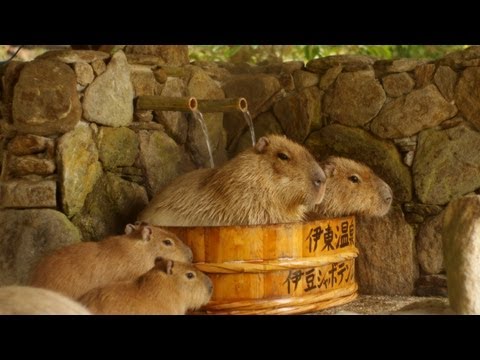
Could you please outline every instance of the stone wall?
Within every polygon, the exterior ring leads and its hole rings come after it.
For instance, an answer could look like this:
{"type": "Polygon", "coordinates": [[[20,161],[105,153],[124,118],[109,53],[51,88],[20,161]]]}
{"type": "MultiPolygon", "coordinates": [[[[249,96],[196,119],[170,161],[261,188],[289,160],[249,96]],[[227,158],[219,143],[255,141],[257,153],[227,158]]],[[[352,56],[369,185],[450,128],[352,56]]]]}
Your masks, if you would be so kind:
{"type": "MultiPolygon", "coordinates": [[[[28,63],[12,62],[3,70],[1,113],[1,150],[0,207],[0,284],[24,283],[34,262],[48,251],[67,244],[83,240],[98,240],[107,235],[122,233],[126,224],[135,221],[138,212],[144,208],[153,194],[178,175],[209,164],[207,149],[200,127],[189,115],[177,112],[134,111],[134,100],[138,95],[191,96],[212,99],[224,98],[224,93],[220,85],[198,66],[189,65],[187,46],[129,46],[111,56],[107,53],[95,51],[51,51],[28,63]],[[166,66],[185,70],[171,77],[165,73],[166,66]]],[[[204,115],[212,141],[213,154],[218,165],[227,159],[225,148],[226,134],[222,125],[222,113],[204,115]]]]}
{"type": "MultiPolygon", "coordinates": [[[[190,115],[178,112],[135,111],[134,100],[138,95],[194,96],[201,100],[240,96],[246,98],[253,118],[257,138],[268,133],[281,133],[305,145],[320,159],[332,154],[349,157],[366,163],[393,188],[395,199],[394,207],[386,217],[377,219],[358,218],[359,259],[357,272],[362,292],[382,294],[445,294],[446,288],[440,231],[443,209],[452,199],[480,189],[480,132],[480,48],[473,47],[432,62],[408,59],[388,61],[362,56],[338,56],[315,59],[308,63],[296,62],[262,65],[198,62],[189,65],[187,46],[129,46],[113,55],[94,51],[51,51],[29,63],[10,62],[3,72],[1,134],[2,170],[0,182],[0,225],[0,284],[23,282],[35,258],[56,247],[80,240],[97,240],[109,234],[121,233],[126,223],[132,221],[156,191],[178,175],[196,168],[208,166],[208,154],[200,127],[190,115]]],[[[243,116],[236,113],[205,113],[216,166],[252,144],[243,116]]]]}

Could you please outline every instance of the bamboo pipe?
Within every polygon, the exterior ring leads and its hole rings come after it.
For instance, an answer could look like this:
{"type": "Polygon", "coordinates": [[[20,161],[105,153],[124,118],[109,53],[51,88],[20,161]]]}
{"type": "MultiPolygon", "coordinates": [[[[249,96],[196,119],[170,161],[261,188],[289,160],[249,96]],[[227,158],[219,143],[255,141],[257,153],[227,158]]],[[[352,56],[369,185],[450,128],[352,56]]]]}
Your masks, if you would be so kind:
{"type": "Polygon", "coordinates": [[[214,112],[233,112],[237,111],[246,112],[248,108],[246,99],[242,97],[238,98],[215,99],[209,100],[210,99],[202,100],[198,100],[198,107],[199,111],[203,113],[214,112]]]}
{"type": "Polygon", "coordinates": [[[152,96],[139,96],[136,103],[136,110],[150,110],[169,111],[173,111],[192,112],[197,110],[198,106],[198,100],[194,97],[174,97],[152,96]]]}

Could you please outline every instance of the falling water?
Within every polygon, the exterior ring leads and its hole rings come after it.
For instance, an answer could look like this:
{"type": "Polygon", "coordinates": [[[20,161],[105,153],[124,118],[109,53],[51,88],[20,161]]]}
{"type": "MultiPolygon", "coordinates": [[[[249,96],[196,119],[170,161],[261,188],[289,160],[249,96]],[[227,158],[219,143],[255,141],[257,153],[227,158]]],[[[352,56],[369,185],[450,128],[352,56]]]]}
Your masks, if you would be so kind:
{"type": "Polygon", "coordinates": [[[254,147],[256,142],[255,136],[255,133],[252,119],[251,115],[248,110],[247,110],[243,112],[245,120],[249,127],[251,136],[252,144],[254,147]]]}
{"type": "Polygon", "coordinates": [[[204,120],[203,115],[200,111],[196,110],[195,110],[193,111],[192,112],[193,116],[199,121],[201,127],[204,134],[208,151],[209,155],[211,168],[214,168],[214,164],[209,137],[206,125],[204,120]]]}

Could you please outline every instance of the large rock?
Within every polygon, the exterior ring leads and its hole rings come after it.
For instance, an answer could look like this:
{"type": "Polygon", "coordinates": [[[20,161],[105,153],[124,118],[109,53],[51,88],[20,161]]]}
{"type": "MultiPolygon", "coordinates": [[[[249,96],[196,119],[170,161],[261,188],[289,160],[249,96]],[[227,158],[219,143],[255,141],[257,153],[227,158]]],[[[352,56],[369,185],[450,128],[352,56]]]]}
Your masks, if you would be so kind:
{"type": "Polygon", "coordinates": [[[478,260],[480,257],[480,196],[476,195],[457,199],[450,203],[445,212],[444,221],[444,225],[442,234],[444,250],[445,262],[447,273],[448,295],[451,306],[458,314],[480,314],[480,263],[478,260]]]}
{"type": "Polygon", "coordinates": [[[388,96],[393,97],[398,97],[408,93],[414,88],[415,82],[407,73],[403,72],[389,75],[382,78],[382,82],[384,89],[388,96]]]}
{"type": "MultiPolygon", "coordinates": [[[[267,75],[263,74],[253,75],[242,75],[232,76],[223,86],[224,93],[226,98],[244,97],[248,104],[248,109],[254,119],[267,102],[268,103],[281,89],[281,85],[276,77],[272,75],[267,75]]],[[[224,117],[224,126],[227,133],[227,144],[229,145],[238,138],[245,128],[245,121],[241,115],[234,113],[226,113],[224,117]]]]}
{"type": "Polygon", "coordinates": [[[155,88],[156,84],[156,80],[155,79],[154,74],[151,69],[147,66],[135,65],[130,65],[131,73],[131,80],[134,88],[135,96],[154,95],[155,88]]]}
{"type": "Polygon", "coordinates": [[[86,86],[92,82],[94,78],[94,74],[93,69],[88,63],[83,62],[79,62],[74,64],[74,68],[78,83],[83,86],[86,86]]]}
{"type": "Polygon", "coordinates": [[[419,263],[423,271],[428,274],[437,274],[444,271],[444,266],[443,249],[441,233],[443,224],[443,213],[436,216],[428,218],[421,226],[417,236],[417,251],[419,263]]]}
{"type": "Polygon", "coordinates": [[[94,60],[91,64],[91,66],[93,70],[95,75],[97,76],[105,72],[106,68],[106,65],[104,61],[100,59],[96,59],[98,60],[94,60]]]}
{"type": "Polygon", "coordinates": [[[0,114],[9,124],[13,124],[12,111],[12,106],[14,91],[15,86],[26,63],[24,62],[12,60],[5,65],[3,69],[2,84],[2,98],[4,104],[0,103],[0,108],[1,112],[0,114]]]}
{"type": "Polygon", "coordinates": [[[52,50],[38,56],[37,59],[54,59],[69,64],[81,62],[90,63],[94,62],[99,60],[102,61],[109,58],[109,54],[105,52],[100,51],[86,50],[52,50]]]}
{"type": "Polygon", "coordinates": [[[126,126],[132,122],[133,118],[133,102],[134,92],[130,76],[130,69],[126,59],[125,55],[122,51],[118,51],[112,57],[105,72],[98,76],[86,90],[83,102],[84,118],[90,121],[103,125],[118,127],[121,126],[126,126]]]}
{"type": "Polygon", "coordinates": [[[404,212],[409,213],[415,213],[422,216],[431,216],[438,215],[443,209],[443,207],[439,205],[429,204],[425,204],[410,202],[408,202],[403,204],[403,208],[404,212]]]}
{"type": "Polygon", "coordinates": [[[435,64],[423,64],[421,65],[416,67],[414,73],[415,78],[416,82],[416,88],[421,88],[432,82],[433,77],[436,69],[435,64]]]}
{"type": "Polygon", "coordinates": [[[54,173],[56,169],[56,167],[54,159],[46,158],[41,155],[26,155],[22,156],[8,155],[4,164],[6,172],[4,172],[13,177],[22,176],[31,174],[42,175],[50,175],[54,173]]]}
{"type": "Polygon", "coordinates": [[[303,61],[297,61],[294,60],[290,61],[286,61],[281,64],[281,72],[286,73],[293,73],[294,71],[303,69],[305,65],[304,65],[303,61]]]}
{"type": "Polygon", "coordinates": [[[439,66],[435,73],[434,78],[435,83],[442,94],[445,98],[445,99],[449,101],[453,100],[454,96],[454,91],[455,87],[458,77],[455,71],[453,71],[450,67],[446,66],[439,66]]]}
{"type": "Polygon", "coordinates": [[[77,213],[83,206],[84,200],[93,188],[96,182],[102,173],[102,169],[98,159],[98,151],[92,136],[92,132],[88,124],[81,122],[76,129],[64,135],[59,139],[57,152],[58,156],[57,163],[59,167],[59,171],[61,200],[63,211],[70,217],[77,213]]]}
{"type": "Polygon", "coordinates": [[[0,182],[0,203],[2,208],[54,208],[57,206],[56,195],[56,180],[32,180],[16,179],[14,180],[0,182]]]}
{"type": "Polygon", "coordinates": [[[14,138],[8,143],[7,148],[8,152],[12,154],[17,156],[34,154],[45,152],[50,155],[54,155],[55,144],[54,140],[49,138],[28,134],[24,135],[19,135],[14,138]]]}
{"type": "Polygon", "coordinates": [[[398,73],[411,71],[415,69],[416,67],[426,63],[426,60],[422,60],[407,58],[401,58],[403,59],[387,60],[379,60],[374,63],[375,70],[390,73],[398,73]]]}
{"type": "MultiPolygon", "coordinates": [[[[275,117],[271,112],[261,113],[255,120],[254,127],[256,139],[271,134],[285,134],[282,128],[275,117]]],[[[246,128],[246,130],[240,138],[237,146],[235,151],[230,152],[232,156],[244,150],[253,146],[251,138],[250,130],[246,128]]]]}
{"type": "Polygon", "coordinates": [[[330,68],[338,65],[342,66],[345,71],[354,71],[365,70],[370,69],[374,62],[374,58],[368,56],[360,55],[336,55],[334,56],[329,56],[321,58],[310,60],[306,65],[307,70],[316,73],[323,73],[330,68]]]}
{"type": "Polygon", "coordinates": [[[125,47],[125,53],[129,54],[142,55],[157,56],[163,59],[166,64],[174,66],[180,66],[189,64],[188,45],[129,45],[125,47]]]}
{"type": "Polygon", "coordinates": [[[438,91],[434,84],[432,84],[420,89],[415,90],[408,94],[386,104],[375,119],[371,122],[371,131],[382,138],[400,138],[413,135],[422,130],[428,128],[438,125],[443,121],[452,117],[457,113],[457,108],[452,104],[447,102],[438,91]]]}
{"type": "Polygon", "coordinates": [[[401,209],[397,206],[393,206],[389,213],[383,217],[357,217],[357,245],[359,249],[359,255],[356,261],[356,271],[360,292],[364,294],[403,295],[409,295],[413,293],[415,282],[418,276],[418,267],[415,260],[415,245],[413,229],[405,220],[401,209]]]}
{"type": "MultiPolygon", "coordinates": [[[[183,112],[175,111],[155,111],[156,117],[160,123],[164,125],[166,131],[178,144],[184,144],[186,141],[188,129],[188,122],[186,116],[183,112]]],[[[186,96],[187,90],[185,83],[181,78],[168,77],[160,96],[169,97],[182,97],[186,96]]]]}
{"type": "Polygon", "coordinates": [[[474,124],[480,130],[480,88],[478,85],[480,82],[480,67],[471,67],[464,70],[462,75],[457,83],[455,100],[458,107],[465,117],[468,120],[474,124]]]}
{"type": "Polygon", "coordinates": [[[298,142],[303,143],[305,139],[311,131],[321,127],[321,103],[323,92],[316,87],[311,87],[286,97],[275,104],[273,110],[281,125],[286,135],[290,138],[298,142]]]}
{"type": "MultiPolygon", "coordinates": [[[[223,126],[223,113],[206,113],[202,115],[204,119],[208,134],[212,153],[217,166],[226,160],[226,135],[223,126]]],[[[201,68],[194,67],[188,83],[188,94],[199,99],[224,99],[225,95],[223,91],[214,80],[209,77],[201,68]]],[[[207,167],[210,166],[210,161],[204,133],[198,120],[192,116],[189,125],[186,144],[195,163],[199,166],[207,167]]]]}
{"type": "Polygon", "coordinates": [[[296,89],[299,90],[316,85],[319,83],[319,75],[308,71],[300,70],[296,70],[298,71],[293,72],[293,78],[295,86],[296,89]]]}
{"type": "Polygon", "coordinates": [[[332,67],[325,71],[325,72],[321,77],[319,84],[320,89],[325,90],[327,90],[334,82],[337,78],[340,73],[342,72],[343,68],[340,64],[336,66],[332,67]]]}
{"type": "Polygon", "coordinates": [[[97,139],[98,143],[99,158],[105,169],[113,169],[116,167],[124,167],[133,165],[139,152],[139,143],[137,135],[134,131],[124,127],[118,128],[101,127],[99,131],[97,139]]]}
{"type": "Polygon", "coordinates": [[[148,203],[148,198],[145,189],[141,186],[122,179],[116,175],[107,172],[96,184],[93,190],[86,199],[85,204],[81,211],[73,217],[72,221],[80,230],[84,240],[99,240],[109,235],[118,234],[123,233],[126,223],[135,223],[137,215],[148,203]]]}
{"type": "Polygon", "coordinates": [[[409,201],[412,197],[412,181],[409,169],[402,162],[401,156],[395,146],[390,142],[376,138],[364,130],[357,128],[351,128],[337,124],[333,124],[325,127],[318,131],[311,133],[304,144],[311,150],[313,154],[319,158],[325,158],[330,155],[336,155],[346,157],[363,162],[370,167],[384,180],[390,185],[394,193],[394,199],[402,202],[409,201]]]}
{"type": "Polygon", "coordinates": [[[182,147],[177,145],[173,139],[163,132],[159,131],[139,131],[140,149],[140,160],[145,170],[146,182],[146,187],[150,197],[157,193],[160,189],[182,173],[182,164],[186,157],[182,147]]]}
{"type": "Polygon", "coordinates": [[[386,98],[385,92],[372,71],[360,71],[351,73],[343,73],[338,76],[334,84],[326,93],[324,101],[325,113],[329,115],[332,121],[351,126],[357,126],[364,125],[377,115],[384,103],[386,98]]]}
{"type": "Polygon", "coordinates": [[[55,135],[64,133],[74,128],[80,119],[82,112],[79,98],[76,89],[76,76],[72,69],[67,65],[61,62],[50,60],[34,60],[24,66],[14,90],[12,109],[14,124],[19,133],[30,133],[38,135],[55,135]]]}
{"type": "Polygon", "coordinates": [[[29,279],[32,268],[44,255],[58,248],[72,244],[80,241],[80,234],[77,228],[69,221],[65,215],[60,212],[49,209],[32,209],[28,210],[0,210],[0,285],[4,286],[12,284],[27,284],[29,279]]]}
{"type": "Polygon", "coordinates": [[[472,46],[466,49],[456,51],[448,54],[437,62],[441,65],[445,65],[456,69],[460,69],[465,67],[478,66],[480,65],[480,46],[472,46]]]}
{"type": "Polygon", "coordinates": [[[480,187],[480,151],[480,133],[469,128],[468,124],[461,124],[452,128],[442,130],[428,129],[419,134],[417,151],[413,165],[413,172],[415,189],[418,197],[422,203],[444,205],[454,198],[468,193],[480,187]]]}

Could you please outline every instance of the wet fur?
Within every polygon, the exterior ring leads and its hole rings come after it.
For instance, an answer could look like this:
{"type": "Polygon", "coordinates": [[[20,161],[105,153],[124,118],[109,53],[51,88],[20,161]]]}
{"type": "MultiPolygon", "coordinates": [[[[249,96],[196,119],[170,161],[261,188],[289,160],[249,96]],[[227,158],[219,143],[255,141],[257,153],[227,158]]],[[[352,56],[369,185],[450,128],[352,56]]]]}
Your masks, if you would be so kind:
{"type": "Polygon", "coordinates": [[[272,135],[259,139],[256,146],[242,152],[219,168],[213,169],[200,169],[180,176],[154,197],[150,203],[139,215],[138,219],[154,225],[167,226],[207,226],[250,225],[294,222],[303,220],[306,213],[322,200],[325,189],[325,175],[311,154],[302,146],[282,136],[272,135]],[[288,160],[279,159],[279,153],[287,154],[288,160]],[[313,185],[316,179],[317,186],[313,185]]]}

